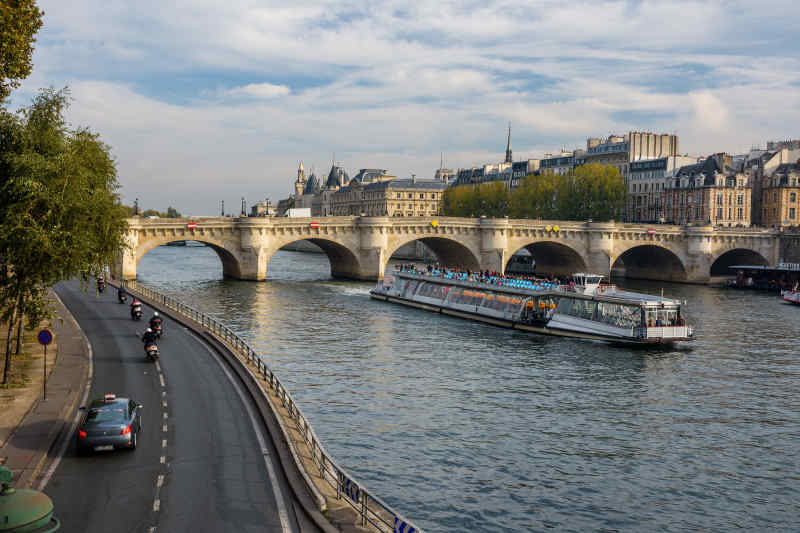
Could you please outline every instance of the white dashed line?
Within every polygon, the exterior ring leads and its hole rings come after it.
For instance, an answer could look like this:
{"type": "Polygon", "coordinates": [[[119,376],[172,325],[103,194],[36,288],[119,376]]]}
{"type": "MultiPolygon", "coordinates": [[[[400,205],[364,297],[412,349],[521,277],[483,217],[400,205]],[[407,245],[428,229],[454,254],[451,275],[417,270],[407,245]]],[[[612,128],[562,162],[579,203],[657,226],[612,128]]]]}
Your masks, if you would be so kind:
{"type": "Polygon", "coordinates": [[[160,373],[159,376],[160,383],[161,387],[165,387],[165,382],[163,374],[160,373]]]}
{"type": "Polygon", "coordinates": [[[165,411],[163,414],[163,419],[165,419],[165,421],[168,417],[168,415],[165,411]]]}
{"type": "Polygon", "coordinates": [[[166,460],[166,457],[165,456],[161,456],[160,458],[160,462],[161,464],[165,464],[166,460]]]}
{"type": "Polygon", "coordinates": [[[161,475],[158,475],[156,487],[159,489],[163,486],[164,479],[164,475],[163,474],[159,474],[161,475]]]}
{"type": "Polygon", "coordinates": [[[160,508],[160,499],[155,499],[153,503],[153,510],[154,512],[158,512],[160,508]]]}
{"type": "Polygon", "coordinates": [[[165,432],[165,434],[168,430],[168,425],[166,424],[165,423],[162,427],[162,432],[165,432]]]}
{"type": "Polygon", "coordinates": [[[162,391],[162,397],[166,397],[166,391],[162,391]]]}
{"type": "Polygon", "coordinates": [[[158,372],[160,373],[162,372],[161,369],[159,361],[156,361],[155,365],[158,372]]]}
{"type": "Polygon", "coordinates": [[[168,440],[164,439],[162,441],[162,448],[166,448],[167,446],[167,441],[168,440]]]}
{"type": "Polygon", "coordinates": [[[166,408],[167,408],[167,401],[163,401],[162,404],[163,407],[166,408]]]}

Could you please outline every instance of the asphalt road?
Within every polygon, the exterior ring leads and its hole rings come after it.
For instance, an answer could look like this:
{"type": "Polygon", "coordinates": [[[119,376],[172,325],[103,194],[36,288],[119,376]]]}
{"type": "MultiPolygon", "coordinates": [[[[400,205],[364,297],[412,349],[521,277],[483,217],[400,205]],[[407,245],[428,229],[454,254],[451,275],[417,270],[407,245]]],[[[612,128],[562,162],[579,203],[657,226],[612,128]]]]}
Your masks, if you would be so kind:
{"type": "Polygon", "coordinates": [[[76,455],[74,435],[70,436],[70,445],[44,490],[52,498],[64,532],[100,533],[117,532],[249,532],[253,531],[296,532],[312,530],[293,501],[269,437],[260,420],[255,425],[240,384],[233,386],[224,365],[196,335],[165,317],[165,336],[159,341],[160,366],[146,360],[138,334],[144,330],[153,311],[145,305],[143,321],[132,321],[127,304],[118,304],[114,287],[99,295],[82,293],[77,282],[61,283],[55,289],[87,335],[94,352],[94,377],[89,398],[100,398],[106,393],[128,396],[142,404],[142,428],[137,449],[98,453],[85,457],[76,455]]]}

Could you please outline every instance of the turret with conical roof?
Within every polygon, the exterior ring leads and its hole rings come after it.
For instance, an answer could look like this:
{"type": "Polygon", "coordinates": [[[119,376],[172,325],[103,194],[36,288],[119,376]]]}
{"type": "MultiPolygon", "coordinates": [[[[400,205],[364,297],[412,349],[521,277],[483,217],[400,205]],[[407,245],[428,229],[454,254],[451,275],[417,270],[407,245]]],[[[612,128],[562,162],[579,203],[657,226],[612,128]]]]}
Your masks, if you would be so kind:
{"type": "Polygon", "coordinates": [[[295,191],[297,196],[302,195],[304,190],[306,186],[306,180],[304,172],[304,168],[301,160],[297,171],[297,178],[295,184],[295,191]]]}

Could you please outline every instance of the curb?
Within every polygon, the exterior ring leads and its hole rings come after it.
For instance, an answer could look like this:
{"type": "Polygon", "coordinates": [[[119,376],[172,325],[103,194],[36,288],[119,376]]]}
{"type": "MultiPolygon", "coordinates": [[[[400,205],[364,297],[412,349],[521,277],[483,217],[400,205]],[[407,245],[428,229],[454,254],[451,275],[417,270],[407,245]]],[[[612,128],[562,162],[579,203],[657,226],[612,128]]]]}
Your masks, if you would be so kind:
{"type": "Polygon", "coordinates": [[[127,292],[137,294],[137,298],[145,302],[151,307],[194,332],[214,350],[235,373],[244,386],[258,411],[260,417],[269,433],[270,438],[278,453],[283,473],[295,497],[306,513],[320,529],[326,533],[337,533],[341,530],[337,528],[322,514],[326,509],[325,500],[309,477],[291,444],[286,427],[268,395],[264,393],[257,379],[225,343],[215,337],[199,324],[143,297],[136,289],[126,288],[127,292]],[[302,482],[297,476],[302,477],[302,482]]]}

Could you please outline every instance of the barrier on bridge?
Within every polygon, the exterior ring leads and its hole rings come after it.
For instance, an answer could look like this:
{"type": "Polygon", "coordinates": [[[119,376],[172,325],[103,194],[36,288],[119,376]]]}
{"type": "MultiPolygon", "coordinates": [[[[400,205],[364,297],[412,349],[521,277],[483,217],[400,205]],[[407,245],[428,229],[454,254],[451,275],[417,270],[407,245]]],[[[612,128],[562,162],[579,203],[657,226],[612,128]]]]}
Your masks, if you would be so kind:
{"type": "Polygon", "coordinates": [[[174,298],[142,285],[135,281],[122,281],[124,285],[178,313],[200,324],[210,333],[226,343],[256,367],[264,380],[278,397],[310,449],[312,458],[319,471],[320,475],[336,492],[337,498],[346,501],[359,515],[363,526],[370,525],[381,532],[392,533],[423,533],[421,530],[393,510],[382,500],[365,489],[363,484],[355,481],[350,474],[336,464],[332,458],[325,450],[310,424],[288,392],[254,349],[226,326],[212,317],[189,306],[174,298]]]}

